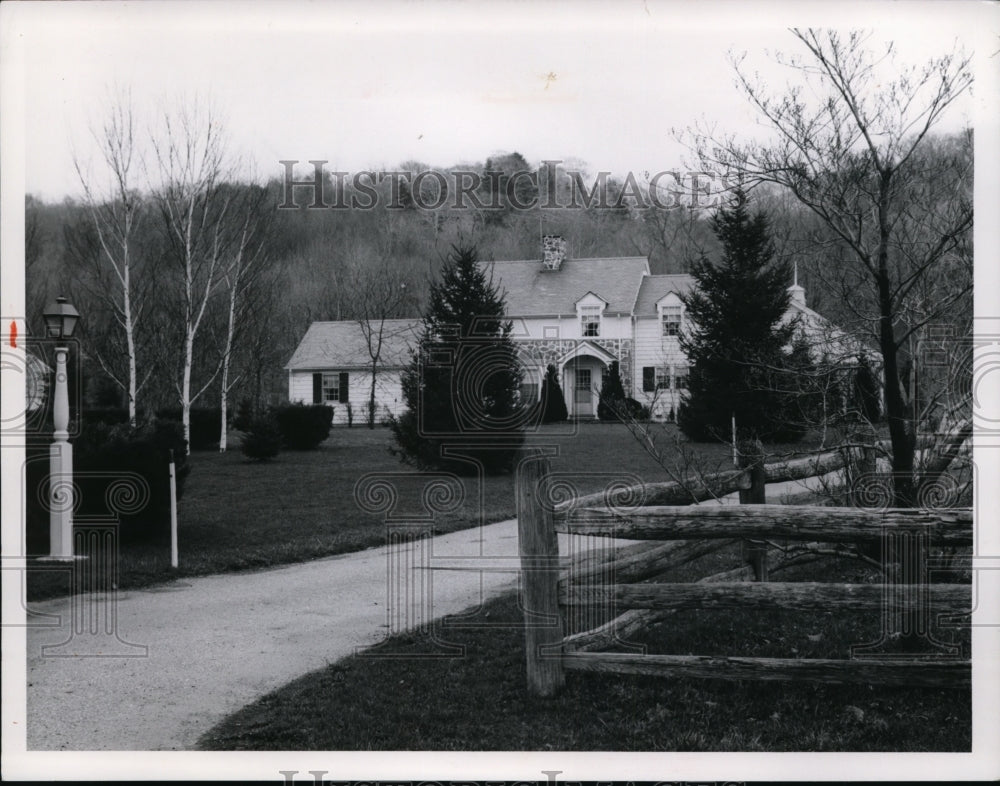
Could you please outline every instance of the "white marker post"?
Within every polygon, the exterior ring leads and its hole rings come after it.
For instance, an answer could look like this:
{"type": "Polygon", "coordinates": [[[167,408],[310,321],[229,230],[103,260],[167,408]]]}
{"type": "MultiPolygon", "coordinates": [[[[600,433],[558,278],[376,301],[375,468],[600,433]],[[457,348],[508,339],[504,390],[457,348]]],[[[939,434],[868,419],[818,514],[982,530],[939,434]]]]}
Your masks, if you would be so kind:
{"type": "Polygon", "coordinates": [[[738,468],[739,467],[739,463],[737,446],[735,413],[733,413],[731,417],[732,448],[733,462],[734,466],[738,468]]]}
{"type": "Polygon", "coordinates": [[[174,456],[174,452],[171,448],[169,452],[169,474],[170,496],[171,526],[171,565],[174,569],[178,567],[178,542],[177,521],[176,498],[176,480],[174,456]]]}

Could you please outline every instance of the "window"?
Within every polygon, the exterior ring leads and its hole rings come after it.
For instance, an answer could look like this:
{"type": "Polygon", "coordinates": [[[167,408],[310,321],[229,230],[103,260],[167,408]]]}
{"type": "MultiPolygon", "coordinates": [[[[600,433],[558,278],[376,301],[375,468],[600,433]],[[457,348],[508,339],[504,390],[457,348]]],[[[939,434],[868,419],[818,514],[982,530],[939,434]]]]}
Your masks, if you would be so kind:
{"type": "Polygon", "coordinates": [[[575,389],[580,390],[590,390],[591,384],[591,369],[577,369],[575,376],[575,389]]]}
{"type": "Polygon", "coordinates": [[[662,307],[661,315],[662,325],[662,336],[679,336],[682,314],[682,306],[675,306],[669,305],[662,307]]]}
{"type": "Polygon", "coordinates": [[[559,326],[545,326],[543,329],[543,337],[546,339],[559,339],[559,326]]]}
{"type": "Polygon", "coordinates": [[[655,377],[657,390],[670,389],[670,381],[669,368],[666,367],[656,368],[656,373],[655,377]]]}
{"type": "Polygon", "coordinates": [[[322,389],[321,402],[348,402],[348,379],[349,375],[345,372],[322,373],[322,389]]]}
{"type": "Polygon", "coordinates": [[[581,332],[584,337],[598,337],[600,334],[600,316],[601,308],[598,304],[593,306],[580,306],[581,320],[581,332]]]}
{"type": "Polygon", "coordinates": [[[642,388],[643,392],[653,392],[655,389],[655,367],[642,367],[642,388]]]}
{"type": "Polygon", "coordinates": [[[685,367],[678,367],[674,369],[674,387],[678,390],[686,390],[688,386],[688,369],[685,367]]]}

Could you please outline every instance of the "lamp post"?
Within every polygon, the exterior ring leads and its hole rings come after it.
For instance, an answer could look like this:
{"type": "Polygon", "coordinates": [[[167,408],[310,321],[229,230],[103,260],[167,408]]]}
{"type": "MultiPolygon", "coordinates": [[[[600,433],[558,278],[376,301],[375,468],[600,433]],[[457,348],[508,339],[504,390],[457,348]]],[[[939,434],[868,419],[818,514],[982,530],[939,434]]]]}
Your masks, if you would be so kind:
{"type": "MultiPolygon", "coordinates": [[[[55,384],[53,396],[53,410],[54,440],[50,448],[50,559],[73,559],[73,503],[72,480],[73,476],[72,445],[68,442],[69,404],[67,368],[68,346],[57,344],[55,351],[56,357],[55,384]]],[[[57,297],[56,301],[48,306],[43,313],[49,337],[60,341],[71,337],[79,319],[79,312],[63,297],[57,297]]]]}

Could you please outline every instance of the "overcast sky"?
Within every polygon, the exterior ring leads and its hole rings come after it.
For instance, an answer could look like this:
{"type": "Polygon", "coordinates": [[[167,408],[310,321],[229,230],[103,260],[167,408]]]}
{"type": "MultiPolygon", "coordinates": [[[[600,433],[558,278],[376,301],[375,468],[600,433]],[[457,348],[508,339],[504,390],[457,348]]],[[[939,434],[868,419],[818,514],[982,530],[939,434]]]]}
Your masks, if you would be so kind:
{"type": "MultiPolygon", "coordinates": [[[[533,164],[545,159],[578,159],[592,171],[654,171],[678,166],[681,151],[669,132],[703,117],[728,130],[755,134],[754,117],[734,85],[726,50],[745,51],[771,84],[783,84],[786,74],[770,64],[765,49],[796,50],[796,43],[785,29],[790,24],[872,25],[880,38],[894,40],[901,60],[920,62],[951,50],[956,40],[975,50],[976,4],[906,4],[865,4],[809,5],[805,11],[789,6],[709,3],[694,5],[649,2],[598,4],[356,4],[102,3],[3,4],[5,47],[16,37],[25,74],[25,190],[49,200],[80,193],[72,165],[73,150],[85,161],[94,154],[87,126],[101,117],[114,86],[130,87],[141,116],[150,119],[165,108],[189,103],[196,94],[222,111],[234,151],[244,154],[262,176],[280,175],[279,159],[329,159],[331,168],[355,171],[413,160],[441,166],[484,159],[493,152],[518,150],[533,164]]],[[[972,98],[953,109],[947,124],[953,129],[973,120],[972,98]]]]}

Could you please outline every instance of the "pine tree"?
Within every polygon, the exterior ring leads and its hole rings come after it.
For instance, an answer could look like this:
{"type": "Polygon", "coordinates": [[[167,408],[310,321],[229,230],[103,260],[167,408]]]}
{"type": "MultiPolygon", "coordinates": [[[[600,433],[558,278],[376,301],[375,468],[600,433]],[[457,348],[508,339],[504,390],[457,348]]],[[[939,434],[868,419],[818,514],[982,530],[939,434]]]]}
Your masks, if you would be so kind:
{"type": "Polygon", "coordinates": [[[688,394],[679,407],[678,424],[687,436],[698,441],[728,440],[731,432],[731,419],[734,415],[742,438],[759,438],[770,442],[787,428],[787,403],[778,378],[789,363],[784,348],[790,344],[796,328],[795,323],[781,324],[790,302],[786,287],[791,274],[787,265],[773,261],[775,250],[770,238],[769,223],[764,213],[750,214],[745,193],[737,190],[733,204],[718,211],[710,223],[723,248],[718,265],[703,257],[691,267],[696,286],[682,298],[693,329],[680,335],[680,345],[690,361],[688,394]]]}
{"type": "Polygon", "coordinates": [[[567,421],[568,413],[563,392],[558,377],[558,372],[554,364],[548,364],[546,371],[546,375],[542,383],[541,400],[543,408],[542,417],[542,423],[550,423],[567,421]]]}
{"type": "Polygon", "coordinates": [[[510,470],[523,437],[524,413],[517,400],[522,376],[511,335],[511,323],[505,320],[504,299],[478,261],[475,247],[453,247],[444,265],[440,281],[431,285],[429,301],[418,346],[402,376],[402,390],[408,411],[391,422],[395,443],[392,453],[422,469],[437,468],[464,474],[475,472],[475,463],[445,456],[443,450],[478,460],[488,473],[510,470]]]}
{"type": "Polygon", "coordinates": [[[615,421],[620,419],[620,412],[625,400],[625,396],[618,361],[612,361],[602,383],[602,388],[599,395],[598,414],[599,419],[603,421],[615,421]]]}

